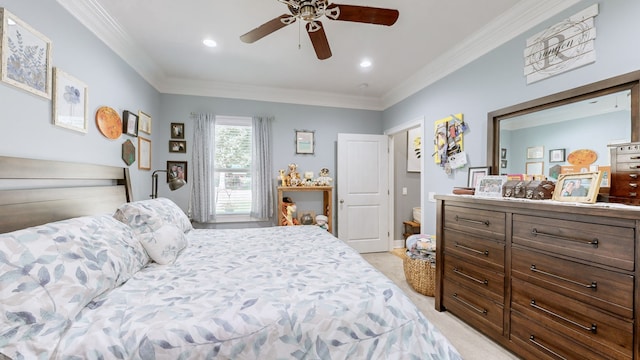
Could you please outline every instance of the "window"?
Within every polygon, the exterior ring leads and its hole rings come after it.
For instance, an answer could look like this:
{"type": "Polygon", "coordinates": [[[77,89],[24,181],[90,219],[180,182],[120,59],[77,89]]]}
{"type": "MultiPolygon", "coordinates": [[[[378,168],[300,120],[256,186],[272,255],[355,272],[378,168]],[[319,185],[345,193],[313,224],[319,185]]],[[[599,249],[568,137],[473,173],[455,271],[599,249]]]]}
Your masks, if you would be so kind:
{"type": "Polygon", "coordinates": [[[221,217],[229,215],[250,215],[252,196],[251,191],[252,135],[252,119],[248,117],[231,117],[217,116],[215,124],[215,165],[214,174],[215,196],[215,210],[216,216],[221,217]]]}

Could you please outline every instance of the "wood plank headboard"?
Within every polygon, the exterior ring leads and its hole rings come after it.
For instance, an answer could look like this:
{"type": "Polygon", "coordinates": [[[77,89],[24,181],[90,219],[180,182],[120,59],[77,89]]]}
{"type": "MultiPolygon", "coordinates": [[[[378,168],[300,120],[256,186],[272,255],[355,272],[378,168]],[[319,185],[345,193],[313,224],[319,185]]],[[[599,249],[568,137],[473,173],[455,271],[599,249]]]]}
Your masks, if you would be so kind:
{"type": "Polygon", "coordinates": [[[81,216],[115,212],[118,206],[125,202],[131,201],[131,188],[128,168],[90,164],[0,156],[0,234],[31,226],[81,216]]]}

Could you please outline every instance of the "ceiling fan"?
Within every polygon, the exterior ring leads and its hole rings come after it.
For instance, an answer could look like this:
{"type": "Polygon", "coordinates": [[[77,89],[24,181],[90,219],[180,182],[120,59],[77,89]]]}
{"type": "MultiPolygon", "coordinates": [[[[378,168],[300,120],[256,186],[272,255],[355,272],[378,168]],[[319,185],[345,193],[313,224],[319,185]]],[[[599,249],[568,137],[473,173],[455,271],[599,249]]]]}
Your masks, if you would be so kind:
{"type": "Polygon", "coordinates": [[[287,5],[291,14],[284,14],[265,23],[241,36],[241,40],[246,43],[252,43],[284,27],[293,23],[298,19],[306,22],[306,28],[318,59],[323,60],[332,56],[329,44],[322,23],[319,18],[325,15],[329,20],[334,20],[365,23],[390,26],[395,23],[399,15],[398,10],[361,6],[334,4],[329,4],[328,0],[277,0],[287,5]]]}

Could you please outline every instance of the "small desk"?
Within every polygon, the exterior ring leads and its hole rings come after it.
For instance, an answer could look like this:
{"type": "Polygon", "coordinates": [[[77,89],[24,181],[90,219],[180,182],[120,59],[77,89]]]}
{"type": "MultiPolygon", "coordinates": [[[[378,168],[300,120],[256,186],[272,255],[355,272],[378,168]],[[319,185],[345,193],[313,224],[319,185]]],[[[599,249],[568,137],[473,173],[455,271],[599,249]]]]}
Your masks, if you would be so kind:
{"type": "MultiPolygon", "coordinates": [[[[282,200],[284,192],[322,192],[323,210],[323,215],[327,216],[328,220],[327,224],[329,232],[332,232],[332,219],[333,215],[332,210],[332,203],[333,199],[332,192],[333,189],[332,186],[304,186],[284,187],[281,186],[277,187],[278,205],[278,213],[282,207],[282,200]]],[[[279,213],[278,216],[279,219],[279,213]]]]}

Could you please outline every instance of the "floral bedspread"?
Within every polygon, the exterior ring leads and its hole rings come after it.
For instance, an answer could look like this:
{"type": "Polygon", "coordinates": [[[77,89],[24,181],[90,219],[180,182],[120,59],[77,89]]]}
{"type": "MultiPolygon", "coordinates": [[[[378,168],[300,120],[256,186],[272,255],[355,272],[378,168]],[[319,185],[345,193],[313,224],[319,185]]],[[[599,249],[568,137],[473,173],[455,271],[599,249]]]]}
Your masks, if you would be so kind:
{"type": "Polygon", "coordinates": [[[123,284],[96,297],[80,311],[61,338],[53,355],[57,359],[388,359],[460,359],[458,353],[433,325],[423,316],[402,291],[343,242],[316,226],[297,226],[233,230],[194,230],[188,233],[188,245],[173,264],[161,265],[152,262],[137,272],[123,284]]]}

